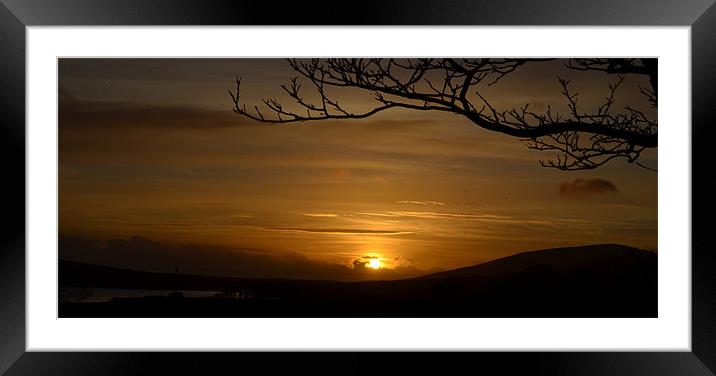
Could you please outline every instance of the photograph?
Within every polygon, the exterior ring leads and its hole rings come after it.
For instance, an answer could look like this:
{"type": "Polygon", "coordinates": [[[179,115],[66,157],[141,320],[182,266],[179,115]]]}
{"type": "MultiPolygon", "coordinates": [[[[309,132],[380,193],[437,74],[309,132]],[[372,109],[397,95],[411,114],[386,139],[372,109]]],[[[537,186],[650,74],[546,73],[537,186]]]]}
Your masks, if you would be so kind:
{"type": "Polygon", "coordinates": [[[362,2],[343,12],[329,3],[230,1],[0,0],[1,95],[6,223],[0,263],[0,375],[93,375],[178,373],[205,374],[218,370],[257,367],[269,373],[323,373],[428,372],[450,375],[473,369],[523,375],[716,375],[716,254],[712,248],[710,155],[716,94],[716,1],[634,0],[630,2],[492,1],[362,2]]]}
{"type": "Polygon", "coordinates": [[[658,318],[658,57],[531,57],[485,57],[88,58],[61,57],[57,59],[58,318],[187,317],[479,318],[579,317],[584,318],[658,318]]]}

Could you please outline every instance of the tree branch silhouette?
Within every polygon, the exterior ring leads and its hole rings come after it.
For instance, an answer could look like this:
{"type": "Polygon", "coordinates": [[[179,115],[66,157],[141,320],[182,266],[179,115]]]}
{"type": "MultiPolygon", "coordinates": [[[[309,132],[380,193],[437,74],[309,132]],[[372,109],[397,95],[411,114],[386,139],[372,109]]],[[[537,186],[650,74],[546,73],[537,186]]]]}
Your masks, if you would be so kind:
{"type": "Polygon", "coordinates": [[[657,123],[642,111],[629,106],[617,111],[613,109],[615,95],[627,74],[648,75],[651,88],[639,88],[653,106],[657,105],[656,59],[569,59],[565,66],[571,70],[597,71],[616,76],[615,82],[608,85],[608,94],[594,112],[582,111],[578,105],[578,94],[570,91],[568,80],[557,77],[569,111],[565,114],[554,112],[549,104],[545,112],[532,111],[527,103],[523,107],[504,110],[497,110],[484,95],[484,89],[495,84],[525,64],[555,59],[503,59],[487,58],[465,59],[426,59],[336,58],[301,60],[288,58],[288,64],[298,74],[280,88],[294,101],[290,109],[274,98],[262,99],[263,109],[256,106],[248,107],[242,100],[240,78],[236,78],[235,91],[229,90],[235,113],[259,122],[277,124],[332,119],[361,119],[394,108],[428,111],[440,111],[461,115],[483,129],[516,137],[526,142],[527,147],[535,150],[556,152],[556,158],[539,161],[542,166],[566,170],[576,170],[596,168],[616,158],[622,158],[641,167],[654,170],[636,161],[643,150],[657,147],[657,123]],[[334,91],[345,88],[355,88],[372,94],[375,102],[371,109],[357,112],[340,102],[334,91]],[[308,96],[302,88],[306,82],[311,90],[308,96]]]}

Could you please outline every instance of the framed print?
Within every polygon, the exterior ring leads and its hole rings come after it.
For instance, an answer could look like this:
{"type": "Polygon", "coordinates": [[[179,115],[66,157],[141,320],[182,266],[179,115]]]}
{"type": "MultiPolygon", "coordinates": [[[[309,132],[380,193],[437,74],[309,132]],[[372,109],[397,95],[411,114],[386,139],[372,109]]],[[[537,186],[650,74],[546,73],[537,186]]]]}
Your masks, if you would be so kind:
{"type": "Polygon", "coordinates": [[[167,363],[195,359],[182,371],[199,372],[240,362],[276,363],[275,355],[244,354],[257,351],[299,351],[314,363],[323,363],[313,351],[334,351],[347,372],[371,372],[380,358],[403,370],[414,361],[395,351],[458,351],[469,354],[449,365],[435,363],[435,371],[458,372],[464,361],[510,372],[549,374],[714,374],[714,259],[705,237],[711,184],[705,167],[710,110],[715,105],[713,69],[716,10],[708,0],[686,6],[665,1],[633,7],[608,2],[517,4],[459,2],[366,4],[337,20],[330,4],[288,5],[280,12],[257,2],[68,2],[2,2],[3,120],[8,222],[1,261],[4,295],[0,302],[0,370],[9,374],[97,374],[162,372],[167,363]]]}

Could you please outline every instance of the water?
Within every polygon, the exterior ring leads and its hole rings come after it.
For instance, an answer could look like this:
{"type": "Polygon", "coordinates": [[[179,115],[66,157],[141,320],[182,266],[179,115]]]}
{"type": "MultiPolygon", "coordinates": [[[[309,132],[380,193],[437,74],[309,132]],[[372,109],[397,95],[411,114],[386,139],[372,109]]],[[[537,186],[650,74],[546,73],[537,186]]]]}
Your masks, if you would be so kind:
{"type": "MultiPolygon", "coordinates": [[[[148,290],[126,289],[98,288],[60,288],[60,301],[106,302],[114,298],[134,298],[154,296],[168,296],[173,290],[148,290]]],[[[214,297],[221,292],[215,291],[178,290],[187,298],[214,297]]]]}

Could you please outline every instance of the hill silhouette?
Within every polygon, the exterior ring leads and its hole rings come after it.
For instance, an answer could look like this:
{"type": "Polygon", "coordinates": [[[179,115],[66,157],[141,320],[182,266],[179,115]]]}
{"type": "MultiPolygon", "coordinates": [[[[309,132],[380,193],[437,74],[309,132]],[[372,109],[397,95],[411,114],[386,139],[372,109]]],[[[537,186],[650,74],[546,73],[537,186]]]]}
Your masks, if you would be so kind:
{"type": "Polygon", "coordinates": [[[558,272],[566,273],[597,266],[607,263],[613,271],[619,268],[627,268],[639,263],[646,262],[650,259],[656,259],[656,253],[618,244],[597,244],[585,246],[556,248],[524,252],[476,265],[415,277],[421,279],[448,278],[482,276],[518,273],[530,268],[543,267],[549,267],[558,272]]]}
{"type": "Polygon", "coordinates": [[[116,298],[106,302],[60,302],[59,317],[657,317],[657,254],[616,244],[602,244],[580,247],[560,248],[526,252],[477,265],[402,280],[350,282],[315,280],[216,277],[185,274],[144,272],[59,260],[59,283],[61,288],[104,288],[166,291],[153,296],[133,298],[116,298]],[[178,291],[216,291],[215,297],[188,298],[178,291]]]}

